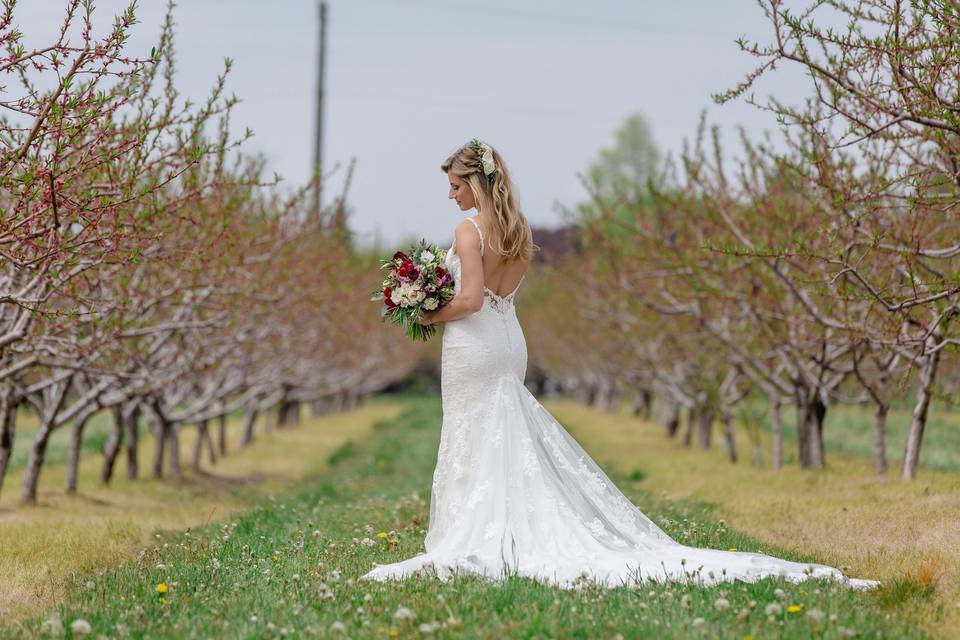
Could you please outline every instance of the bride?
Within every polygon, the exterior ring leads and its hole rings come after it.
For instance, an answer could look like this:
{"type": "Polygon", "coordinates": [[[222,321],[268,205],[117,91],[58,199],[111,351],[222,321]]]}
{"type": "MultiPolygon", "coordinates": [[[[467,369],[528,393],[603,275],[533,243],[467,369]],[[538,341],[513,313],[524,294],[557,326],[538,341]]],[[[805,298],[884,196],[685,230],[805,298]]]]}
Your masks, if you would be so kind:
{"type": "Polygon", "coordinates": [[[677,543],[626,498],[571,435],[553,418],[524,385],[527,356],[525,339],[513,303],[535,248],[527,221],[520,210],[501,154],[476,138],[460,148],[440,166],[450,182],[450,195],[464,212],[476,208],[479,214],[458,224],[445,264],[455,279],[456,295],[449,304],[424,316],[421,323],[445,323],[442,341],[441,384],[443,418],[437,462],[433,478],[429,524],[424,553],[392,564],[377,564],[362,579],[399,579],[412,574],[431,575],[444,580],[456,574],[473,574],[499,580],[510,574],[530,577],[567,589],[585,578],[607,586],[634,585],[646,580],[675,580],[709,584],[725,580],[755,581],[767,576],[781,576],[793,582],[827,576],[857,589],[878,586],[878,581],[852,579],[830,566],[784,560],[760,553],[697,548],[677,543]]]}

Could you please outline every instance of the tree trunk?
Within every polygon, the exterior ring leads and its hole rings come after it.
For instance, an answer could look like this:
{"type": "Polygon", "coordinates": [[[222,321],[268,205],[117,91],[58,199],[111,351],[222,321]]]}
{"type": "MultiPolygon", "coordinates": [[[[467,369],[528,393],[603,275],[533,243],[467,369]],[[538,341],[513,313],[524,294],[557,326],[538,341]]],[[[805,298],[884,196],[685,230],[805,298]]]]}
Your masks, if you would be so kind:
{"type": "Polygon", "coordinates": [[[737,463],[737,455],[734,430],[732,426],[732,420],[729,414],[724,413],[722,418],[723,428],[723,432],[727,450],[732,463],[737,463]]]}
{"type": "Polygon", "coordinates": [[[652,392],[648,389],[642,389],[635,394],[632,409],[632,415],[650,421],[652,413],[652,401],[653,403],[652,392]]]}
{"type": "Polygon", "coordinates": [[[311,403],[311,413],[312,417],[320,417],[324,415],[328,412],[328,404],[325,398],[321,397],[314,399],[311,403]]]}
{"type": "Polygon", "coordinates": [[[101,482],[106,485],[111,481],[116,460],[120,451],[126,426],[126,413],[121,405],[115,405],[112,409],[114,423],[113,428],[104,447],[104,460],[101,473],[101,482]]]}
{"type": "Polygon", "coordinates": [[[65,482],[65,490],[67,494],[73,494],[77,493],[79,460],[82,446],[82,435],[89,420],[89,416],[83,416],[74,423],[74,427],[71,433],[68,454],[68,464],[65,482]]]}
{"type": "Polygon", "coordinates": [[[887,471],[886,449],[885,436],[887,415],[889,410],[889,404],[878,403],[875,417],[874,442],[874,451],[875,473],[878,475],[884,475],[887,471]]]}
{"type": "Polygon", "coordinates": [[[809,441],[811,446],[811,462],[813,466],[821,468],[825,465],[825,451],[823,439],[823,431],[825,416],[827,411],[827,407],[821,400],[818,393],[813,400],[813,410],[811,413],[813,420],[809,441]]]}
{"type": "Polygon", "coordinates": [[[213,438],[212,431],[208,428],[204,428],[204,436],[211,465],[215,465],[217,461],[216,447],[213,438]]]}
{"type": "Polygon", "coordinates": [[[226,456],[227,450],[227,414],[221,414],[218,418],[218,427],[219,435],[218,433],[219,452],[222,457],[226,456]]]}
{"type": "Polygon", "coordinates": [[[138,469],[139,424],[140,412],[139,407],[133,416],[126,424],[126,450],[127,454],[126,477],[129,479],[135,479],[139,476],[138,469]]]}
{"type": "Polygon", "coordinates": [[[24,482],[21,494],[21,503],[28,504],[35,504],[37,500],[38,484],[41,471],[49,438],[53,431],[57,415],[62,407],[70,382],[62,382],[48,392],[52,395],[44,401],[45,409],[41,417],[40,427],[33,441],[24,477],[24,482]]]}
{"type": "Polygon", "coordinates": [[[809,415],[809,405],[806,398],[805,390],[798,389],[796,401],[796,423],[798,454],[798,461],[801,468],[808,468],[810,464],[809,429],[810,420],[809,415]]]}
{"type": "MultiPolygon", "coordinates": [[[[921,445],[934,383],[938,367],[940,351],[935,351],[920,357],[921,365],[919,386],[908,432],[902,464],[901,475],[903,479],[912,479],[916,477],[919,460],[921,445]]],[[[937,338],[931,336],[927,341],[927,346],[931,347],[936,344],[937,338]]]]}
{"type": "Polygon", "coordinates": [[[10,384],[0,384],[0,493],[2,493],[3,484],[11,456],[15,436],[17,409],[17,404],[10,384]]]}
{"type": "Polygon", "coordinates": [[[692,439],[694,428],[694,424],[697,420],[697,411],[695,407],[690,407],[688,410],[687,423],[683,438],[683,445],[686,447],[691,447],[692,439]]]}
{"type": "Polygon", "coordinates": [[[708,409],[703,409],[698,416],[698,439],[701,449],[710,449],[713,418],[713,413],[708,409]]]}
{"type": "Polygon", "coordinates": [[[155,440],[155,447],[152,472],[153,478],[162,478],[164,461],[166,450],[166,443],[168,439],[169,424],[164,417],[159,411],[156,406],[153,406],[152,432],[155,440]]]}
{"type": "Polygon", "coordinates": [[[202,420],[196,424],[197,435],[193,452],[193,458],[192,467],[195,471],[199,471],[203,447],[207,446],[211,464],[216,464],[216,458],[215,450],[209,428],[209,424],[207,420],[202,420]]]}
{"type": "Polygon", "coordinates": [[[278,406],[278,413],[277,426],[280,427],[299,424],[301,419],[301,403],[295,400],[283,399],[278,406]]]}
{"type": "Polygon", "coordinates": [[[679,429],[680,419],[680,406],[676,404],[671,404],[669,410],[670,411],[666,423],[666,429],[668,438],[674,438],[679,429]]]}
{"type": "Polygon", "coordinates": [[[778,470],[783,467],[783,439],[782,416],[781,412],[782,406],[779,398],[774,398],[771,402],[772,455],[772,465],[773,469],[778,470]]]}
{"type": "Polygon", "coordinates": [[[259,411],[256,407],[247,407],[241,436],[240,447],[244,447],[254,440],[254,430],[259,411]]]}
{"type": "Polygon", "coordinates": [[[178,478],[182,476],[182,469],[180,455],[179,439],[180,425],[170,424],[166,430],[169,450],[169,458],[168,462],[170,475],[178,478]]]}

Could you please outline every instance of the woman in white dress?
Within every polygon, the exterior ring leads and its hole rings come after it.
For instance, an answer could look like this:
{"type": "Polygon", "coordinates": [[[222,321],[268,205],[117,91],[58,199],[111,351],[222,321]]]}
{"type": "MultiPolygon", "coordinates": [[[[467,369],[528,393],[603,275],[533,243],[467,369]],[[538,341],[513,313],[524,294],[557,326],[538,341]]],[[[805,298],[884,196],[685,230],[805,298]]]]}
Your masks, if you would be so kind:
{"type": "Polygon", "coordinates": [[[463,212],[476,208],[479,214],[459,223],[445,262],[455,281],[456,297],[447,305],[425,316],[423,323],[443,323],[441,382],[443,418],[437,462],[433,478],[429,524],[424,553],[392,564],[378,564],[361,578],[382,580],[398,579],[417,573],[443,579],[469,573],[501,581],[508,574],[528,576],[565,589],[584,577],[610,587],[673,580],[711,584],[725,580],[751,581],[778,575],[795,582],[812,577],[831,577],[857,589],[877,586],[878,581],[851,579],[831,566],[784,560],[760,553],[697,548],[677,543],[627,499],[572,436],[553,418],[524,385],[527,357],[525,340],[513,302],[535,250],[529,226],[518,206],[505,164],[497,151],[475,139],[461,147],[440,166],[450,182],[450,196],[463,212]]]}

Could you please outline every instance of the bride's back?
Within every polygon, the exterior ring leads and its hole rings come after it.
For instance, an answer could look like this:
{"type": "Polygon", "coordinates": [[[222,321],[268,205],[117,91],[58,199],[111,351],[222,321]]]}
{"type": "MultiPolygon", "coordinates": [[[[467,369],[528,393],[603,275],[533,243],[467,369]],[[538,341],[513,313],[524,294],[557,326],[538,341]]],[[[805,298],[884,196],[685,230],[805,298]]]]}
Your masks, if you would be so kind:
{"type": "Polygon", "coordinates": [[[482,259],[484,274],[484,286],[500,297],[505,297],[517,289],[532,261],[517,259],[509,260],[495,250],[491,241],[494,232],[483,228],[482,235],[484,246],[482,253],[482,259]]]}

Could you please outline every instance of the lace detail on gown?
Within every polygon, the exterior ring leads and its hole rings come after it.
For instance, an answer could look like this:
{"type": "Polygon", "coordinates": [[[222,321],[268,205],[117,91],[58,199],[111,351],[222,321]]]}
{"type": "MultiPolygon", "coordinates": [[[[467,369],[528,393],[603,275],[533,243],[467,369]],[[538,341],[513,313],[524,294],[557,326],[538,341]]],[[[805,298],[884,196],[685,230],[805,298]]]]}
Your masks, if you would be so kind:
{"type": "MultiPolygon", "coordinates": [[[[605,586],[634,585],[647,581],[693,581],[704,584],[737,579],[751,582],[767,576],[780,576],[795,582],[812,577],[830,577],[857,589],[878,586],[878,581],[849,579],[838,569],[823,564],[794,562],[759,553],[698,548],[677,543],[625,497],[588,454],[523,385],[527,364],[526,344],[513,304],[519,285],[503,298],[487,289],[479,312],[445,324],[442,337],[441,384],[443,416],[437,462],[432,481],[429,527],[424,542],[425,551],[413,557],[372,568],[362,579],[398,579],[419,574],[445,579],[465,572],[501,581],[508,574],[526,575],[563,588],[573,587],[583,575],[605,586]]],[[[460,293],[460,261],[452,245],[445,260],[460,293]]]]}

